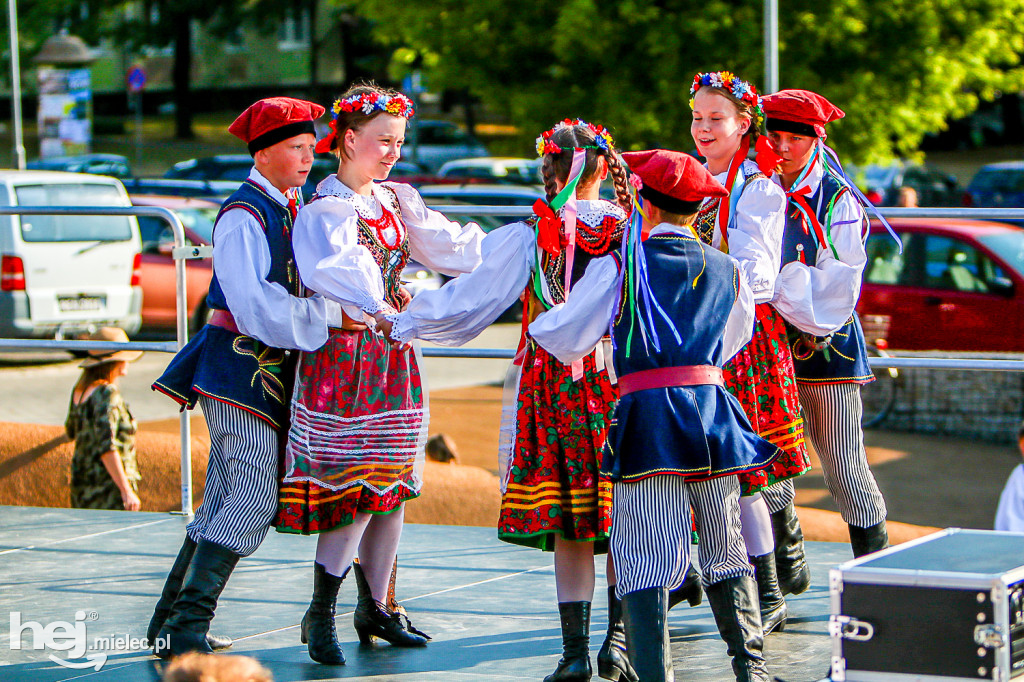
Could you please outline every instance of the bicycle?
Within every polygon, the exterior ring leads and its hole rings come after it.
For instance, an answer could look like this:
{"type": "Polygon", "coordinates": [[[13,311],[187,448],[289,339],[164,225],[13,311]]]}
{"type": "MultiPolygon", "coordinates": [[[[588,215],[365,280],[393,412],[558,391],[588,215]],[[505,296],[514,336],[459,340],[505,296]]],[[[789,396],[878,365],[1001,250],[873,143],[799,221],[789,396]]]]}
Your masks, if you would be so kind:
{"type": "MultiPolygon", "coordinates": [[[[861,391],[863,410],[861,422],[862,428],[870,428],[878,426],[888,417],[896,402],[899,383],[899,371],[895,368],[871,368],[876,380],[862,386],[861,391]]],[[[867,352],[869,357],[887,358],[891,356],[886,350],[873,343],[867,343],[867,352]]]]}

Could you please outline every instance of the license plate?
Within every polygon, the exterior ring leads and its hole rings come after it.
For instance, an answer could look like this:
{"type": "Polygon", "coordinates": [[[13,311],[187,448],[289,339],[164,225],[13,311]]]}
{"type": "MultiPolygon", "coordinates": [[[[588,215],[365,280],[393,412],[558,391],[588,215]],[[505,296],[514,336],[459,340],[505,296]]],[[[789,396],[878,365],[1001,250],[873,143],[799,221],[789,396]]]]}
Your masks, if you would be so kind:
{"type": "Polygon", "coordinates": [[[61,312],[69,312],[99,310],[105,306],[105,296],[96,296],[81,295],[77,296],[58,296],[58,307],[61,312]]]}

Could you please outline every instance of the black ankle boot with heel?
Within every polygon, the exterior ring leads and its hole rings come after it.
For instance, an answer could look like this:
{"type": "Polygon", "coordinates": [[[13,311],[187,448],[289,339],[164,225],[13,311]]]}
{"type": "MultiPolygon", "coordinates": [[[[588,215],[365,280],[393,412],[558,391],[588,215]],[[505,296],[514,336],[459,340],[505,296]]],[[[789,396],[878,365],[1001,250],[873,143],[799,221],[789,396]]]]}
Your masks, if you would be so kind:
{"type": "MultiPolygon", "coordinates": [[[[353,571],[357,584],[358,596],[353,621],[361,644],[366,645],[372,644],[376,638],[382,639],[394,646],[403,647],[424,647],[430,638],[416,630],[403,612],[394,610],[374,599],[360,563],[353,563],[353,571]],[[406,621],[403,625],[403,617],[406,621]]],[[[392,581],[396,571],[393,567],[392,581]]]]}
{"type": "Polygon", "coordinates": [[[589,656],[589,631],[591,602],[585,601],[563,602],[558,603],[561,625],[563,653],[554,672],[544,678],[544,682],[588,682],[592,677],[593,672],[589,656]]]}
{"type": "Polygon", "coordinates": [[[309,607],[303,617],[300,629],[300,641],[308,646],[308,652],[311,659],[324,665],[341,665],[347,662],[337,637],[335,620],[337,594],[348,570],[341,577],[330,574],[323,565],[314,561],[313,595],[309,607]]]}
{"type": "Polygon", "coordinates": [[[763,633],[766,635],[773,631],[783,631],[788,618],[788,607],[781,591],[776,571],[775,558],[773,552],[764,555],[747,557],[754,569],[757,588],[763,633]]]}

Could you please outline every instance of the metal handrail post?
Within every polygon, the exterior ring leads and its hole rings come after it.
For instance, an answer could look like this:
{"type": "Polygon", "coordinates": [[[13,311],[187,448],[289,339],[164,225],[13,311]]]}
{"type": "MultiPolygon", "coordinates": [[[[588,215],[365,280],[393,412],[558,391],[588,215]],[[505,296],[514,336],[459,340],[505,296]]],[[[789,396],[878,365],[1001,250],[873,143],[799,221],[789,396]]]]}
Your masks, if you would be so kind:
{"type": "MultiPolygon", "coordinates": [[[[160,218],[171,226],[175,249],[175,271],[177,318],[177,347],[179,351],[188,341],[185,254],[185,236],[184,227],[177,215],[169,209],[162,207],[113,207],[71,206],[52,207],[30,206],[0,206],[0,215],[82,215],[105,216],[148,216],[160,218]]],[[[190,424],[187,411],[183,411],[180,416],[181,472],[181,513],[190,517],[192,513],[191,464],[191,445],[190,424]]]]}

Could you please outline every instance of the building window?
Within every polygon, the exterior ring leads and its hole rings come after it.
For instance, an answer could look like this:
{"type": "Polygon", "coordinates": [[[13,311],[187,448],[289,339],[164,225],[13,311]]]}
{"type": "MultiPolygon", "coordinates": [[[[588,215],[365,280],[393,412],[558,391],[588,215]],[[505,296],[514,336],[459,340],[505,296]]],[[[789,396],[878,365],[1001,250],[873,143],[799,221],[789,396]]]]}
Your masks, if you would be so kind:
{"type": "Polygon", "coordinates": [[[278,31],[278,38],[279,48],[290,50],[308,48],[310,40],[310,19],[308,7],[293,2],[289,7],[284,8],[284,16],[278,31]]]}

